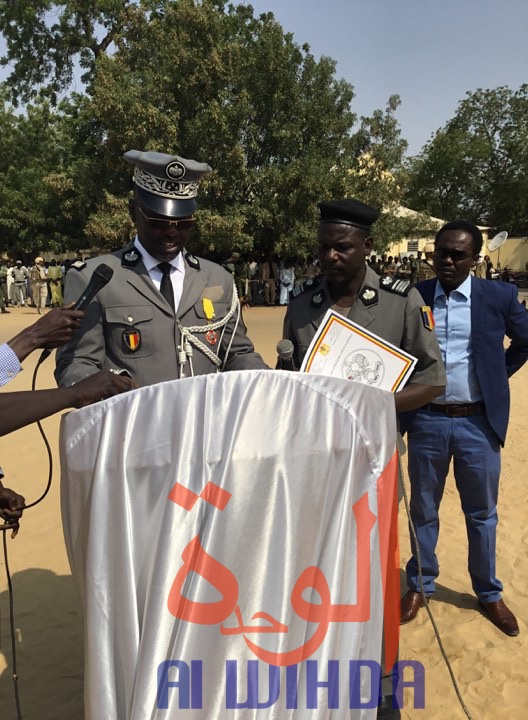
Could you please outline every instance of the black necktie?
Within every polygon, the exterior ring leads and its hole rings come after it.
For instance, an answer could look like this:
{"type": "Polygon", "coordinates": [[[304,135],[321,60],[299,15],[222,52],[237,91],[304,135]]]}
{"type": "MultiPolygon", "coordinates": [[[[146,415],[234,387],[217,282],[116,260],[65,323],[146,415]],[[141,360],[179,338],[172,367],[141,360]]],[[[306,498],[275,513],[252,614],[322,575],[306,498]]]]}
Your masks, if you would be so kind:
{"type": "Polygon", "coordinates": [[[157,265],[158,269],[162,272],[162,278],[160,287],[160,291],[162,295],[167,301],[175,312],[174,292],[170,276],[172,268],[171,263],[162,262],[157,265]]]}

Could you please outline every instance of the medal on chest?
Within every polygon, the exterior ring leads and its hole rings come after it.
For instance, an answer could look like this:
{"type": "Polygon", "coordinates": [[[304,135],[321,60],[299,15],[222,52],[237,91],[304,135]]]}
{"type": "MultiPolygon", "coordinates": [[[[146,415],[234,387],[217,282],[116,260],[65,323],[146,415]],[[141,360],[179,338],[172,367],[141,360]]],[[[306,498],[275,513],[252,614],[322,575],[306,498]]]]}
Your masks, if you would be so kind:
{"type": "MultiPolygon", "coordinates": [[[[209,324],[210,324],[215,317],[215,313],[214,306],[211,300],[207,298],[202,298],[202,302],[204,313],[209,324]]],[[[210,329],[206,331],[205,336],[206,341],[212,346],[216,345],[218,341],[218,333],[214,329],[210,329]]]]}

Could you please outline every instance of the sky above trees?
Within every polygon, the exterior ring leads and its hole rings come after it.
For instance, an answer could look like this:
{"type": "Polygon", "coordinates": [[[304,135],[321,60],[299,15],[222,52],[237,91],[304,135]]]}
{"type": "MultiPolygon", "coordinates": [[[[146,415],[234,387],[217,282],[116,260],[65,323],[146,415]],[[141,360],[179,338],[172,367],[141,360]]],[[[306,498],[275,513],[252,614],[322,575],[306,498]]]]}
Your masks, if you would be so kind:
{"type": "MultiPolygon", "coordinates": [[[[462,92],[446,120],[433,127],[434,136],[411,161],[404,160],[408,145],[398,119],[403,106],[399,96],[388,91],[368,113],[360,105],[355,84],[368,73],[375,77],[376,45],[363,46],[351,81],[342,78],[330,53],[320,55],[271,14],[243,4],[227,5],[221,0],[17,0],[0,0],[0,29],[4,34],[11,73],[1,89],[4,110],[0,118],[0,223],[3,243],[19,249],[84,246],[121,247],[133,230],[127,210],[131,171],[121,156],[128,149],[158,150],[209,162],[215,171],[204,181],[195,239],[197,252],[223,252],[228,249],[307,255],[313,250],[318,201],[339,197],[357,197],[385,210],[375,229],[378,250],[412,231],[397,214],[399,203],[448,220],[460,215],[479,223],[524,233],[528,227],[528,86],[462,92]],[[82,74],[82,86],[71,82],[82,74]]],[[[364,34],[383,40],[382,25],[376,17],[355,16],[347,27],[349,53],[356,53],[364,34]]],[[[442,50],[446,66],[454,54],[461,69],[472,51],[458,40],[442,50]]],[[[339,52],[341,31],[334,6],[351,9],[337,0],[327,8],[332,20],[333,49],[339,52]]],[[[448,41],[447,32],[438,32],[430,41],[448,41]]],[[[307,15],[314,5],[306,0],[307,15]]],[[[415,1],[402,0],[402,8],[415,1]]]]}
{"type": "Polygon", "coordinates": [[[256,14],[271,11],[298,43],[308,42],[315,56],[328,55],[337,61],[336,74],[354,85],[356,113],[369,115],[376,107],[383,107],[389,95],[398,94],[402,101],[396,116],[402,126],[402,136],[409,142],[409,153],[417,154],[432,134],[452,117],[466,92],[506,85],[514,89],[526,82],[528,67],[528,45],[526,38],[528,23],[528,1],[522,0],[329,0],[251,0],[256,14]]]}

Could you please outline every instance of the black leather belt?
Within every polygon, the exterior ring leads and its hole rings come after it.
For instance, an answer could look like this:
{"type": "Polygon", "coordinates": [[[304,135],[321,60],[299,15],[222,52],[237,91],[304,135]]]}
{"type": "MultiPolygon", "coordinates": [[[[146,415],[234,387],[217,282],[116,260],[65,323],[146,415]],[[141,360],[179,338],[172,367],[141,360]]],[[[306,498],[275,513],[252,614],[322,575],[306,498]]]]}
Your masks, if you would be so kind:
{"type": "Polygon", "coordinates": [[[485,406],[483,401],[474,403],[456,404],[438,404],[430,403],[424,406],[424,409],[434,412],[441,413],[451,417],[464,417],[481,415],[485,414],[485,406]]]}

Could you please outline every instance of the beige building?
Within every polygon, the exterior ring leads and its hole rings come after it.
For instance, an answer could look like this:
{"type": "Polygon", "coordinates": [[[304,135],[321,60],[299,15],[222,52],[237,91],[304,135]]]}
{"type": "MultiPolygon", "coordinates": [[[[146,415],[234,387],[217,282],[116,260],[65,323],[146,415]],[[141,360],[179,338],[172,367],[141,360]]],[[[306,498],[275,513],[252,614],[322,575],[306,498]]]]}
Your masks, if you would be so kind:
{"type": "MultiPolygon", "coordinates": [[[[430,216],[428,216],[423,229],[419,229],[408,236],[403,238],[398,242],[391,245],[385,253],[389,256],[407,255],[412,254],[416,256],[417,251],[422,251],[426,243],[433,241],[436,232],[445,222],[444,220],[430,216]]],[[[421,217],[426,217],[424,213],[420,213],[404,206],[399,206],[394,213],[398,217],[417,219],[421,217]]]]}
{"type": "Polygon", "coordinates": [[[493,252],[486,251],[484,254],[488,254],[495,268],[500,264],[503,269],[507,267],[510,270],[515,272],[520,271],[528,271],[528,238],[524,238],[508,237],[501,247],[497,250],[493,252]]]}
{"type": "MultiPolygon", "coordinates": [[[[513,271],[528,271],[528,238],[519,238],[509,237],[498,250],[492,252],[488,250],[488,243],[496,233],[495,229],[484,226],[479,226],[484,238],[482,255],[489,255],[495,269],[499,263],[502,268],[506,267],[513,271]]],[[[419,230],[391,245],[387,251],[388,256],[393,256],[415,254],[419,250],[423,252],[425,244],[434,240],[435,233],[447,221],[430,216],[425,224],[428,228],[419,230]]],[[[396,216],[408,218],[418,218],[424,215],[403,206],[399,206],[396,211],[396,216]]]]}

